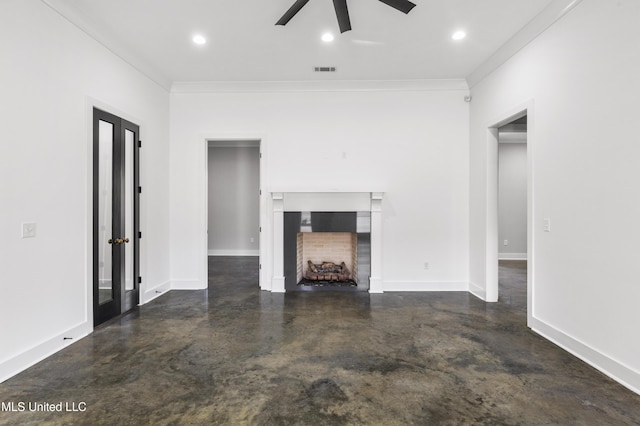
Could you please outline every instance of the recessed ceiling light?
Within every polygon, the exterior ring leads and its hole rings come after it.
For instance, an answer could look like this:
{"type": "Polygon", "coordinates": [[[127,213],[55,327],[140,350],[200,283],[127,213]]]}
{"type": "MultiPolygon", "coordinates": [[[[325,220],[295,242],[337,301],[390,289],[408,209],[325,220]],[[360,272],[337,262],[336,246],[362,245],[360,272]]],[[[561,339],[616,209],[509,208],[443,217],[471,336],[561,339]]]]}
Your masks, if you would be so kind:
{"type": "Polygon", "coordinates": [[[202,45],[206,44],[206,39],[204,36],[200,35],[195,35],[192,39],[195,44],[202,45]]]}
{"type": "Polygon", "coordinates": [[[454,40],[461,40],[465,38],[466,37],[466,33],[464,31],[460,30],[461,31],[455,31],[457,32],[453,33],[452,38],[454,40]]]}
{"type": "Polygon", "coordinates": [[[334,39],[334,38],[333,34],[329,33],[326,33],[321,36],[322,41],[323,41],[328,43],[333,41],[334,39]]]}

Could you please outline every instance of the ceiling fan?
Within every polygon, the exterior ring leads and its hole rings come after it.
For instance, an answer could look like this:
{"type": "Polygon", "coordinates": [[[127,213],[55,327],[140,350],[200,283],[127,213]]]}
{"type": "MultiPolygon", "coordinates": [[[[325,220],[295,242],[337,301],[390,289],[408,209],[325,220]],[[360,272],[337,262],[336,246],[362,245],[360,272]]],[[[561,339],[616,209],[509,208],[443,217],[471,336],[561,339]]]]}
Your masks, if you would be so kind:
{"type": "MultiPolygon", "coordinates": [[[[333,0],[335,10],[341,34],[352,29],[347,5],[347,0],[333,0]]],[[[275,25],[286,25],[310,0],[297,0],[290,8],[280,19],[275,25]]],[[[408,14],[416,5],[408,0],[378,0],[406,14],[408,14]]]]}

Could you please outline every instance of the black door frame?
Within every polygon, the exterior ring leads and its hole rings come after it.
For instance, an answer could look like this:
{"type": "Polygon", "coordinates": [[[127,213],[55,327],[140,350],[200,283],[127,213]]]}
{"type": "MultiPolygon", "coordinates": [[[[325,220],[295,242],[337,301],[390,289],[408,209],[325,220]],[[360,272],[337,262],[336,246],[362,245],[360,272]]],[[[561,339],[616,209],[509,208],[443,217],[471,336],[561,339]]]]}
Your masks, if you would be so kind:
{"type": "Polygon", "coordinates": [[[139,303],[139,254],[140,220],[139,151],[140,147],[139,136],[139,126],[126,120],[97,108],[93,108],[93,307],[94,327],[114,317],[130,310],[139,303]],[[112,185],[113,193],[112,240],[128,238],[129,243],[112,244],[112,279],[113,299],[101,304],[99,300],[99,209],[99,125],[100,121],[111,123],[113,127],[113,180],[112,185]],[[127,130],[133,133],[133,180],[132,184],[133,204],[133,224],[132,235],[125,235],[125,160],[126,156],[125,135],[127,130]],[[130,246],[133,251],[133,290],[127,291],[125,287],[125,252],[130,246]]]}

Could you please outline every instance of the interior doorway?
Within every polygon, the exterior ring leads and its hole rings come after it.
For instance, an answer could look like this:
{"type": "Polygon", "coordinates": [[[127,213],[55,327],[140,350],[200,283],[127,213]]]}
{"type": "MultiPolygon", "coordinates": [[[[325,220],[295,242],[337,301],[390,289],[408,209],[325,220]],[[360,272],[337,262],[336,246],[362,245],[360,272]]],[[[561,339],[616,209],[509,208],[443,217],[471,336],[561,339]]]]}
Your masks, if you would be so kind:
{"type": "MultiPolygon", "coordinates": [[[[207,140],[207,257],[254,257],[259,260],[262,235],[261,230],[261,140],[207,140]]],[[[222,264],[221,262],[208,262],[208,266],[222,264]]],[[[260,269],[260,261],[256,262],[260,269]]]]}
{"type": "MultiPolygon", "coordinates": [[[[499,298],[499,273],[500,269],[499,260],[501,249],[504,250],[504,240],[509,238],[500,237],[499,204],[499,151],[500,129],[505,131],[516,130],[522,131],[522,124],[526,119],[526,135],[516,136],[526,138],[525,150],[526,154],[526,185],[526,255],[519,251],[519,257],[524,258],[526,262],[526,306],[527,324],[531,325],[533,313],[533,298],[535,261],[534,250],[534,227],[535,219],[533,215],[534,210],[533,195],[533,148],[535,144],[534,131],[535,125],[532,100],[506,113],[487,127],[487,156],[486,175],[487,179],[486,206],[486,230],[485,273],[486,291],[485,300],[491,302],[497,302],[499,298]]],[[[513,247],[509,240],[506,247],[513,247]]]]}
{"type": "Polygon", "coordinates": [[[139,147],[139,126],[107,112],[94,108],[93,113],[93,302],[94,327],[131,309],[139,303],[139,147]]]}
{"type": "Polygon", "coordinates": [[[498,261],[499,301],[517,309],[526,310],[527,300],[527,283],[526,279],[527,263],[527,116],[525,115],[498,128],[498,261]]]}

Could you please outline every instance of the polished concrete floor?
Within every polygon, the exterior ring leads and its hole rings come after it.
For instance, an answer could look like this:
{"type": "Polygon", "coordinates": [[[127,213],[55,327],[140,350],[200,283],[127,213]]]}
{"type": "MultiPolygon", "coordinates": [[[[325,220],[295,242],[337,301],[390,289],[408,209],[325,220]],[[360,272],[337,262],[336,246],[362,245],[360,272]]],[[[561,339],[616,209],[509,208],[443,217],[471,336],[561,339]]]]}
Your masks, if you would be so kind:
{"type": "Polygon", "coordinates": [[[0,401],[5,403],[64,402],[86,410],[73,412],[0,412],[0,424],[155,425],[344,425],[461,425],[617,425],[640,424],[640,397],[527,329],[526,324],[526,263],[506,262],[501,265],[501,302],[489,305],[465,293],[390,293],[372,296],[365,293],[301,292],[282,295],[257,290],[257,261],[252,258],[212,258],[209,291],[175,291],[102,326],[87,337],[0,385],[0,401]]]}

